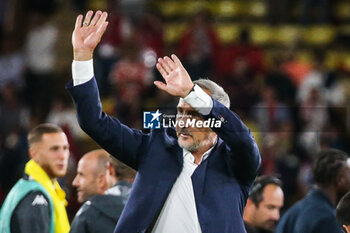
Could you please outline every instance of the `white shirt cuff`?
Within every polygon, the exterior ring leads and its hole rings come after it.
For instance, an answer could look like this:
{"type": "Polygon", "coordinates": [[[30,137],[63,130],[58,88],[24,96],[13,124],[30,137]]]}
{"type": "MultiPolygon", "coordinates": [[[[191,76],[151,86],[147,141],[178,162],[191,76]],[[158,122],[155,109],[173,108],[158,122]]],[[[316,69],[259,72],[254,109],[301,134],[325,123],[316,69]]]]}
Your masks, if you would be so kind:
{"type": "Polygon", "coordinates": [[[204,115],[208,115],[211,111],[213,106],[213,102],[210,96],[201,88],[197,85],[194,86],[194,91],[191,91],[184,99],[187,103],[197,110],[200,114],[204,115]]]}
{"type": "Polygon", "coordinates": [[[77,61],[73,60],[72,65],[72,69],[73,85],[76,86],[87,82],[91,79],[92,79],[94,75],[93,64],[93,59],[86,61],[77,61]]]}

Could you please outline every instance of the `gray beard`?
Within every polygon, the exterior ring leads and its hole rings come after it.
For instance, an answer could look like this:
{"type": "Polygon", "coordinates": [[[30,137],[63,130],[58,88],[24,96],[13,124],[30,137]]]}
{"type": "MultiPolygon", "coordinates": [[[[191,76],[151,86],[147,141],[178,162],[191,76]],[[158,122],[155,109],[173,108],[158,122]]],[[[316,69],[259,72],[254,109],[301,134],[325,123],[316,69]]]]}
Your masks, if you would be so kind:
{"type": "Polygon", "coordinates": [[[196,144],[194,143],[188,146],[186,146],[179,142],[179,146],[184,149],[188,150],[189,152],[194,153],[198,152],[199,148],[200,148],[200,144],[196,144]]]}

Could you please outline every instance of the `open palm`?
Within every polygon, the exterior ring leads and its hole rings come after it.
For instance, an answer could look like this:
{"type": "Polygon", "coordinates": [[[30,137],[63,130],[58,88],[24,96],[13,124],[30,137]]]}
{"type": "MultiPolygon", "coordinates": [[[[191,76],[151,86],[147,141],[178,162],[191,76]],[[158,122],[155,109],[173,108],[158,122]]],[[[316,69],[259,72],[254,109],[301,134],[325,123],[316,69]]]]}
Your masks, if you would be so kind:
{"type": "Polygon", "coordinates": [[[83,16],[79,15],[76,20],[75,28],[72,37],[72,41],[74,52],[83,53],[88,53],[92,55],[94,50],[100,41],[102,36],[105,31],[107,27],[108,23],[106,19],[108,15],[106,12],[97,11],[93,18],[93,12],[91,11],[87,12],[83,23],[83,16]]]}
{"type": "Polygon", "coordinates": [[[185,97],[190,91],[194,85],[189,75],[176,55],[172,55],[170,60],[170,57],[159,58],[156,66],[159,72],[160,72],[166,83],[164,83],[159,81],[155,81],[154,84],[159,88],[165,91],[174,96],[185,97]]]}

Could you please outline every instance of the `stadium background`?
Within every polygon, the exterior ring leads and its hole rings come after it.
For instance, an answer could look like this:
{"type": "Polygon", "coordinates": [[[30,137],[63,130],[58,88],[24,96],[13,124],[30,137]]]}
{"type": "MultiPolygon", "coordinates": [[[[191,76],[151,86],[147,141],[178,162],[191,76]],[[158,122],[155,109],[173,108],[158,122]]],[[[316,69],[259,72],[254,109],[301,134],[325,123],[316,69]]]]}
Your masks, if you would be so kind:
{"type": "Polygon", "coordinates": [[[350,2],[345,0],[210,0],[76,0],[72,1],[64,0],[49,1],[1,0],[0,8],[0,204],[14,183],[22,176],[24,165],[28,159],[26,137],[28,130],[39,123],[50,122],[61,125],[69,137],[71,152],[68,175],[60,181],[66,191],[69,202],[68,211],[71,218],[79,206],[76,201],[75,191],[71,185],[79,158],[86,152],[97,147],[80,129],[76,122],[74,106],[64,87],[71,78],[71,67],[72,56],[71,35],[77,14],[92,10],[100,9],[109,11],[109,26],[94,56],[96,77],[98,81],[105,111],[120,118],[127,125],[141,129],[143,109],[170,109],[175,106],[177,100],[159,91],[153,86],[152,81],[161,78],[154,68],[157,57],[175,53],[182,59],[192,78],[210,78],[223,86],[230,96],[232,109],[237,112],[254,133],[259,145],[263,161],[261,174],[278,174],[283,181],[286,196],[285,209],[304,196],[312,185],[311,164],[314,154],[323,148],[338,148],[350,153],[349,133],[350,73],[350,2]]]}

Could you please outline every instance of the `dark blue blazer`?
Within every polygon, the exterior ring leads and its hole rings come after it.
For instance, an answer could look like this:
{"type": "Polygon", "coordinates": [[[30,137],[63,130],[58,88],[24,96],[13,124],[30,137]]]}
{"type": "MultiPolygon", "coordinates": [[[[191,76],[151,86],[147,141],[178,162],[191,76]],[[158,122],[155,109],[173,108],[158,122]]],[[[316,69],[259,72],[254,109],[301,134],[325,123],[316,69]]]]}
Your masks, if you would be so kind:
{"type": "Polygon", "coordinates": [[[303,199],[290,208],[283,216],[280,221],[276,229],[275,233],[342,233],[340,226],[337,222],[335,214],[335,208],[327,196],[319,189],[315,188],[309,192],[307,196],[303,199]]]}
{"type": "MultiPolygon", "coordinates": [[[[138,170],[130,197],[115,229],[115,233],[128,233],[145,232],[154,222],[158,216],[174,183],[181,172],[183,167],[183,151],[178,144],[174,129],[164,129],[152,130],[148,135],[139,130],[129,128],[103,112],[95,79],[94,78],[88,82],[74,87],[71,82],[67,87],[75,103],[80,127],[103,148],[117,158],[131,167],[138,170]]],[[[242,217],[244,209],[251,185],[255,178],[261,163],[259,152],[255,141],[249,130],[235,114],[220,103],[213,99],[213,108],[210,114],[202,117],[221,119],[223,123],[221,129],[214,129],[220,138],[208,158],[197,167],[192,176],[192,180],[199,222],[203,233],[246,233],[242,217]]]]}

